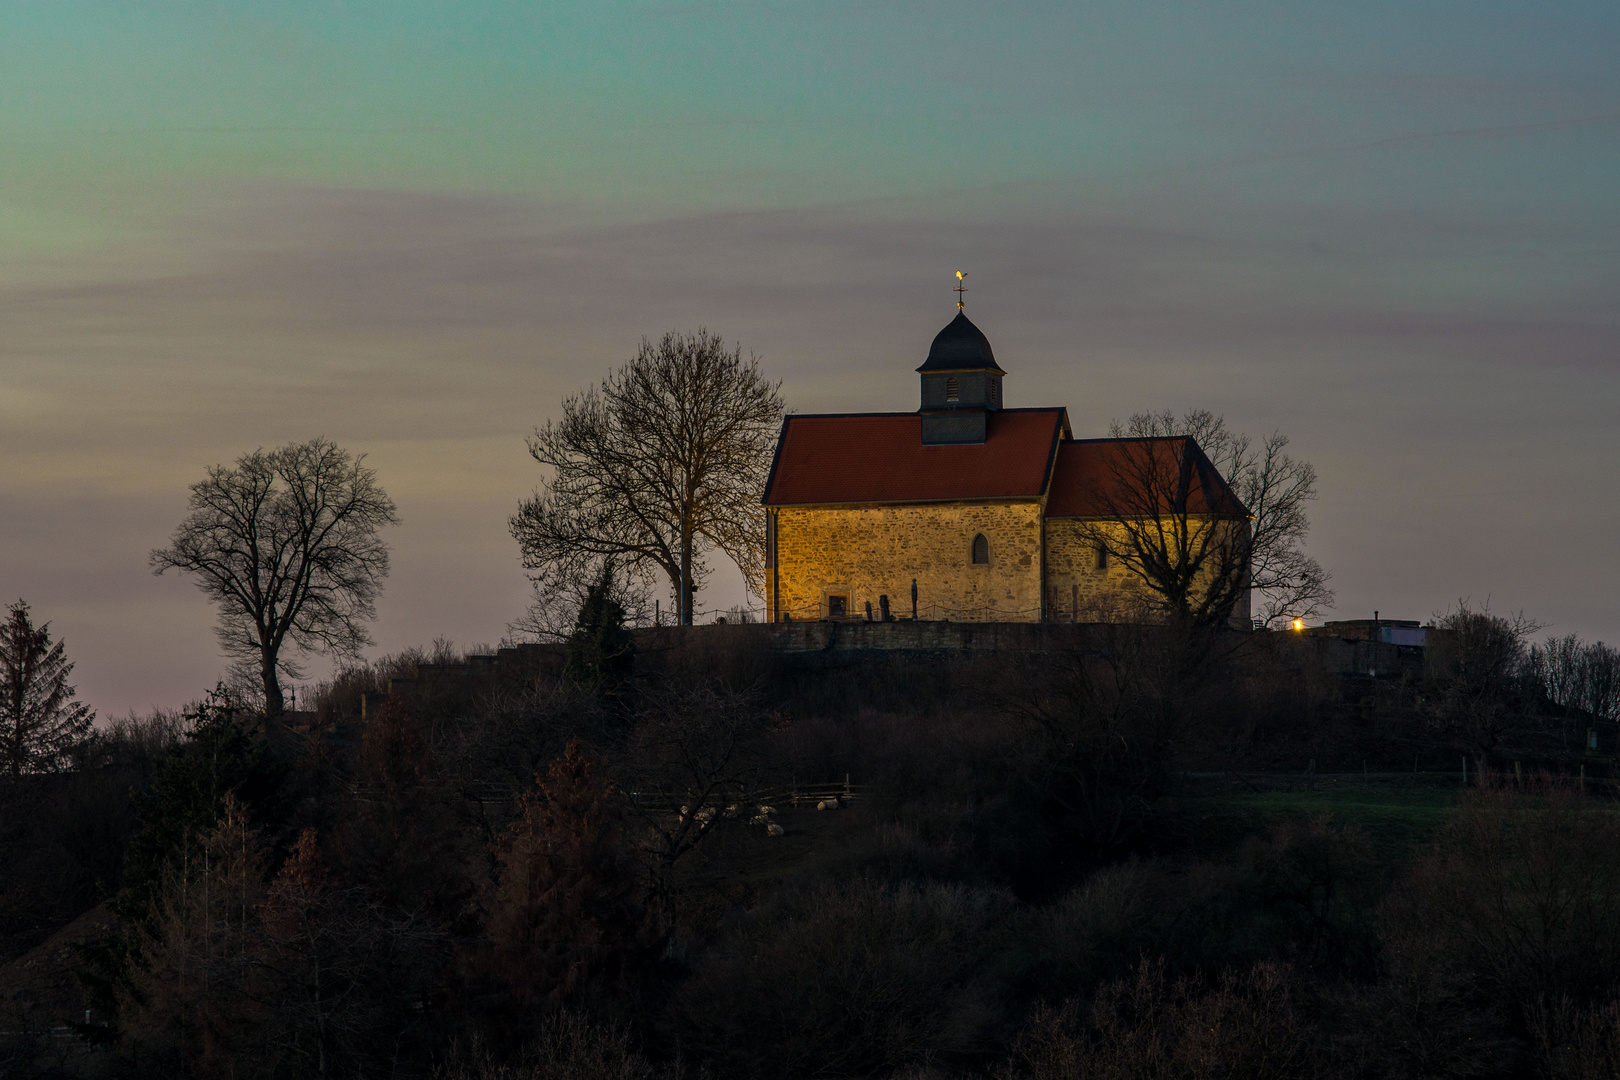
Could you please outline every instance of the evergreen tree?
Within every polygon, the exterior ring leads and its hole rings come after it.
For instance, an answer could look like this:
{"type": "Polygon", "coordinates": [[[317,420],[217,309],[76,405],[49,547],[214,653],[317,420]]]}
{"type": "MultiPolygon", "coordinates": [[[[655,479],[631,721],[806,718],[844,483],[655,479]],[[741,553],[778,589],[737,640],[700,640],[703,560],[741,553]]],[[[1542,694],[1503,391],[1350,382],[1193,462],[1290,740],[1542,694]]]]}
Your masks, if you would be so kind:
{"type": "Polygon", "coordinates": [[[60,769],[73,748],[85,740],[95,715],[87,705],[74,700],[76,690],[66,682],[74,666],[66,660],[64,644],[51,642],[48,625],[33,626],[28,604],[20,599],[10,607],[8,616],[0,626],[0,767],[14,779],[23,774],[60,769]]]}
{"type": "Polygon", "coordinates": [[[174,746],[154,776],[151,786],[133,798],[140,827],[127,855],[123,883],[126,896],[120,907],[143,907],[167,866],[197,852],[202,839],[221,820],[228,795],[244,805],[257,824],[264,824],[279,793],[285,768],[273,759],[263,738],[241,721],[242,709],[222,684],[185,715],[192,725],[184,740],[174,746]]]}
{"type": "Polygon", "coordinates": [[[78,948],[86,967],[79,973],[94,1011],[114,1024],[85,1025],[80,1033],[96,1041],[117,1037],[130,1001],[145,999],[138,973],[149,967],[152,942],[163,940],[171,914],[166,907],[166,892],[175,882],[187,880],[192,867],[209,865],[208,845],[228,819],[255,831],[273,824],[286,768],[273,759],[263,738],[240,720],[243,710],[222,683],[184,715],[191,725],[184,738],[171,744],[149,787],[132,795],[138,829],[126,853],[120,888],[111,905],[123,924],[120,932],[108,939],[78,948]]]}
{"type": "Polygon", "coordinates": [[[591,585],[576,619],[575,627],[567,643],[567,674],[582,684],[610,694],[630,676],[633,669],[635,649],[631,633],[625,622],[626,611],[617,594],[616,568],[611,561],[605,561],[598,581],[591,585]]]}

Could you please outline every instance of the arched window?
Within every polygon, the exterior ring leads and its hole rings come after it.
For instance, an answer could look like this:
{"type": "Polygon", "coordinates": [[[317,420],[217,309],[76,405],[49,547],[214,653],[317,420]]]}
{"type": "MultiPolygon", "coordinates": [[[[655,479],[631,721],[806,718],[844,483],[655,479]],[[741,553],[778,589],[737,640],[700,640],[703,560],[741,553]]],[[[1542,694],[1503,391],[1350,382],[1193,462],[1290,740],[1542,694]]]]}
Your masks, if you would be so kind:
{"type": "Polygon", "coordinates": [[[960,397],[959,378],[955,376],[948,376],[946,380],[946,399],[949,403],[959,401],[960,397]]]}
{"type": "Polygon", "coordinates": [[[1098,571],[1107,571],[1109,563],[1109,555],[1107,546],[1099,542],[1095,549],[1095,566],[1098,571]]]}
{"type": "Polygon", "coordinates": [[[989,565],[989,545],[986,537],[982,533],[976,535],[972,541],[971,556],[973,565],[989,565]]]}

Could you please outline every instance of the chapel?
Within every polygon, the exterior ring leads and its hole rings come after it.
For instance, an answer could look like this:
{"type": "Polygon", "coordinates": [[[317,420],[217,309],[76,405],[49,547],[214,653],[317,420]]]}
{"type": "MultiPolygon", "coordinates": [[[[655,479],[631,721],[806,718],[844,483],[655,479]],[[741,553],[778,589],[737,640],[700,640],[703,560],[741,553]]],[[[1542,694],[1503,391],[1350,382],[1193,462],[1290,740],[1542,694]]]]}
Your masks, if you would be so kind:
{"type": "MultiPolygon", "coordinates": [[[[1120,516],[1118,489],[1130,473],[1127,463],[1164,461],[1177,478],[1164,498],[1182,512],[1245,529],[1249,514],[1193,439],[1075,439],[1064,407],[1005,408],[1002,370],[987,337],[959,308],[955,318],[937,334],[920,368],[920,404],[916,412],[790,415],[783,423],[763,498],[766,515],[766,607],[769,621],[920,619],[976,622],[1111,621],[1131,608],[1124,602],[1140,594],[1140,580],[1117,554],[1111,559],[1105,531],[1120,516]]],[[[1231,619],[1246,626],[1249,614],[1246,594],[1231,619]]]]}

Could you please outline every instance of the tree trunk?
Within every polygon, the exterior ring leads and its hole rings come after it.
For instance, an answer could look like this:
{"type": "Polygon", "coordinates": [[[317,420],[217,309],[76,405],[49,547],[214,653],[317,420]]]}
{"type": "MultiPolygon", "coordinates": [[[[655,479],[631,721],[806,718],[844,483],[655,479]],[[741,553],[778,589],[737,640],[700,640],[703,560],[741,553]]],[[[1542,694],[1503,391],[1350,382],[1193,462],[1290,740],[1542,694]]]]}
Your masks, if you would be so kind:
{"type": "Polygon", "coordinates": [[[273,655],[261,659],[261,673],[265,699],[265,712],[268,717],[280,717],[285,709],[285,701],[279,682],[276,659],[273,655]]]}
{"type": "Polygon", "coordinates": [[[681,541],[681,579],[679,586],[680,623],[684,626],[693,625],[694,620],[691,566],[693,539],[690,528],[683,521],[681,541]]]}

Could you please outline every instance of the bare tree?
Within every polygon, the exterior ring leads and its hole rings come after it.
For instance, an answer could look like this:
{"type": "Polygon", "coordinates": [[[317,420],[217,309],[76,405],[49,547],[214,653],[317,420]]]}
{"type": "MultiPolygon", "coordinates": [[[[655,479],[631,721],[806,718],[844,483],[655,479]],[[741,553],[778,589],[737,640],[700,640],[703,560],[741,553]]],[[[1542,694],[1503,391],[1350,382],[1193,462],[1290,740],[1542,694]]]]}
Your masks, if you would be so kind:
{"type": "Polygon", "coordinates": [[[644,339],[636,357],[594,387],[564,399],[562,420],[538,428],[527,444],[531,455],[554,472],[535,496],[523,503],[509,523],[541,601],[577,582],[594,580],[601,560],[611,557],[631,573],[661,570],[669,579],[682,625],[693,622],[693,597],[706,572],[705,547],[719,548],[737,564],[754,592],[762,590],[764,522],[760,499],[784,406],[776,384],[766,380],[753,357],[744,362],[740,348],[728,351],[720,338],[700,328],[695,335],[667,333],[655,344],[644,339]]]}
{"type": "Polygon", "coordinates": [[[1472,743],[1484,759],[1489,760],[1521,724],[1529,696],[1541,688],[1528,640],[1543,627],[1518,612],[1508,616],[1493,615],[1487,605],[1475,611],[1466,600],[1459,600],[1456,610],[1437,617],[1424,654],[1426,677],[1430,683],[1429,708],[1442,726],[1456,731],[1472,743]]]}
{"type": "Polygon", "coordinates": [[[1550,637],[1543,646],[1531,647],[1531,662],[1541,683],[1541,690],[1550,701],[1565,708],[1583,711],[1597,719],[1608,720],[1620,719],[1620,651],[1599,642],[1585,643],[1572,634],[1565,637],[1550,637]]]}
{"type": "Polygon", "coordinates": [[[1315,468],[1286,454],[1287,437],[1273,433],[1257,448],[1247,436],[1228,431],[1223,419],[1203,409],[1178,417],[1169,412],[1137,414],[1111,425],[1111,437],[1128,440],[1113,461],[1111,483],[1104,485],[1102,518],[1093,524],[1091,540],[1128,569],[1159,606],[1195,627],[1225,624],[1247,590],[1257,624],[1315,614],[1332,601],[1327,572],[1302,549],[1308,523],[1305,505],[1317,497],[1315,468]]]}
{"type": "Polygon", "coordinates": [[[212,465],[205,479],[191,487],[190,513],[172,535],[170,548],[153,551],[149,561],[158,575],[171,568],[191,573],[219,610],[218,637],[226,654],[257,666],[268,715],[280,715],[285,707],[279,676],[300,674],[284,653],[285,646],[350,658],[371,641],[364,625],[375,616],[375,602],[388,571],[388,549],[378,535],[383,526],[397,523],[394,504],[377,484],[375,472],[327,439],[321,438],[268,451],[257,449],[240,457],[234,466],[212,465]]]}
{"type": "Polygon", "coordinates": [[[64,643],[51,641],[48,625],[33,626],[28,605],[20,599],[10,606],[7,619],[0,626],[0,761],[12,778],[31,772],[50,771],[60,767],[68,753],[86,737],[95,716],[86,704],[75,701],[75,689],[66,682],[75,665],[66,660],[64,643]]]}
{"type": "Polygon", "coordinates": [[[767,769],[763,740],[773,722],[753,691],[736,692],[705,684],[657,697],[647,696],[642,716],[630,737],[629,773],[630,811],[644,826],[644,844],[653,864],[653,890],[663,912],[666,933],[672,929],[675,911],[674,870],[679,860],[702,843],[724,821],[753,814],[767,769]]]}

